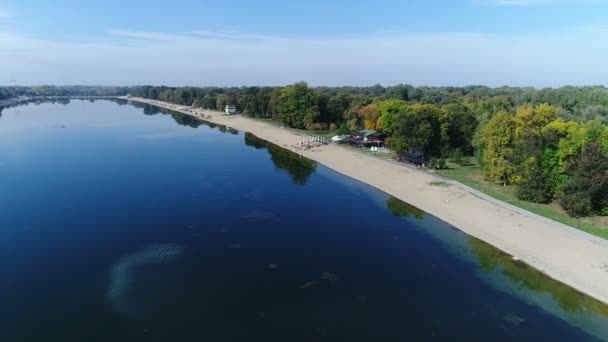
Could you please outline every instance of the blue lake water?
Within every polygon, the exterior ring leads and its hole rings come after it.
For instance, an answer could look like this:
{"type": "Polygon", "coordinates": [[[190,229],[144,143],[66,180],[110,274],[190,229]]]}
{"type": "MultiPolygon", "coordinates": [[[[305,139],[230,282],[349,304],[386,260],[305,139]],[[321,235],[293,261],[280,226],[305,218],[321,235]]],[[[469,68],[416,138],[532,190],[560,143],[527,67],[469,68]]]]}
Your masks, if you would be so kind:
{"type": "Polygon", "coordinates": [[[72,101],[68,103],[32,104],[3,109],[0,118],[0,312],[0,341],[401,341],[405,340],[528,341],[591,341],[608,339],[608,307],[540,274],[486,244],[399,200],[248,134],[206,124],[176,113],[161,113],[157,108],[116,101],[72,101]]]}

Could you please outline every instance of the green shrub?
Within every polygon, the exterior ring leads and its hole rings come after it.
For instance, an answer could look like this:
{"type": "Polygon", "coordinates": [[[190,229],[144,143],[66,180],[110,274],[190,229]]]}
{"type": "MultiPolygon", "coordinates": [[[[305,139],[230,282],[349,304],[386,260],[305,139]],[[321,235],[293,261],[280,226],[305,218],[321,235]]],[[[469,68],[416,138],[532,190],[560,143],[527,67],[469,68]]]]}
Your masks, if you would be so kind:
{"type": "Polygon", "coordinates": [[[337,132],[336,133],[340,135],[350,134],[348,127],[346,123],[342,123],[339,128],[337,132]]]}
{"type": "Polygon", "coordinates": [[[427,166],[431,169],[442,170],[447,168],[446,161],[444,158],[432,158],[429,163],[429,166],[427,166]]]}
{"type": "Polygon", "coordinates": [[[582,192],[565,192],[560,196],[559,201],[561,205],[568,214],[573,217],[584,217],[589,215],[592,211],[592,207],[591,198],[588,193],[582,192]]]}
{"type": "Polygon", "coordinates": [[[327,123],[313,123],[311,124],[307,124],[306,127],[307,130],[320,131],[324,131],[328,130],[329,126],[327,123]]]}
{"type": "Polygon", "coordinates": [[[444,158],[440,158],[437,163],[437,169],[442,170],[446,169],[447,168],[446,161],[444,158]]]}
{"type": "Polygon", "coordinates": [[[462,159],[463,159],[464,155],[461,149],[459,148],[455,148],[457,149],[453,149],[450,154],[450,159],[456,163],[461,163],[462,159]]]}

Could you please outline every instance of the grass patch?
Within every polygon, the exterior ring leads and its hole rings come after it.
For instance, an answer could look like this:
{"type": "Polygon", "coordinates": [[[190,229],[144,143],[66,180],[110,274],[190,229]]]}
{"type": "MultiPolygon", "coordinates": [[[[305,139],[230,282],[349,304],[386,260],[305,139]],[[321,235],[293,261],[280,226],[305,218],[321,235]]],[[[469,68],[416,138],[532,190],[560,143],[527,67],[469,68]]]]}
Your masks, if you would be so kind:
{"type": "Polygon", "coordinates": [[[442,181],[434,181],[429,183],[432,186],[445,187],[449,187],[450,185],[449,183],[442,181]]]}
{"type": "Polygon", "coordinates": [[[608,227],[587,223],[580,219],[570,217],[557,206],[549,204],[538,204],[519,200],[515,195],[515,188],[509,186],[505,187],[485,181],[481,170],[474,157],[468,157],[466,163],[459,164],[450,163],[448,169],[439,171],[437,173],[471,187],[490,196],[502,201],[542,216],[567,225],[608,240],[608,227]]]}
{"type": "Polygon", "coordinates": [[[336,132],[330,131],[323,131],[305,130],[296,130],[298,131],[304,134],[305,134],[313,136],[318,136],[330,139],[336,135],[337,135],[336,132]]]}

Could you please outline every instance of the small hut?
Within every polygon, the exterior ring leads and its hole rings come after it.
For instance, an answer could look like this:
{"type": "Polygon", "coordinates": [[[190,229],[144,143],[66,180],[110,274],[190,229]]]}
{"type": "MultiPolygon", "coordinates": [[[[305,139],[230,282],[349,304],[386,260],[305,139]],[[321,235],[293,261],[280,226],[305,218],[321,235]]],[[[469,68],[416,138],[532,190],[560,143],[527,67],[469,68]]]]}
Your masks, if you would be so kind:
{"type": "Polygon", "coordinates": [[[351,138],[351,136],[349,135],[337,135],[331,138],[331,140],[332,142],[337,143],[342,142],[346,139],[351,138]]]}
{"type": "Polygon", "coordinates": [[[225,113],[228,115],[232,115],[237,113],[237,109],[235,105],[227,105],[225,108],[225,113]]]}

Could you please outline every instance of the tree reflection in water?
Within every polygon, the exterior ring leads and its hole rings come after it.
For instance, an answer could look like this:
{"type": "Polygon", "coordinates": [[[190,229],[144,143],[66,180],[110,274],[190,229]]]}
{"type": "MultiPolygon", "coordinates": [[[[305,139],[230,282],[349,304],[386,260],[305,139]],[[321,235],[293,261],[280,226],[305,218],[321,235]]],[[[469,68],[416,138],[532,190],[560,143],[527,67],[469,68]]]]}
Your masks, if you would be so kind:
{"type": "Polygon", "coordinates": [[[260,149],[267,149],[276,168],[284,171],[291,176],[293,183],[302,185],[306,184],[311,174],[315,172],[316,168],[316,162],[269,142],[259,138],[250,133],[245,133],[245,145],[260,149]]]}

